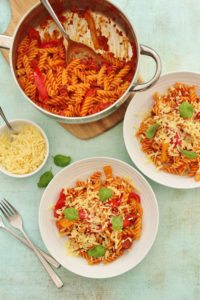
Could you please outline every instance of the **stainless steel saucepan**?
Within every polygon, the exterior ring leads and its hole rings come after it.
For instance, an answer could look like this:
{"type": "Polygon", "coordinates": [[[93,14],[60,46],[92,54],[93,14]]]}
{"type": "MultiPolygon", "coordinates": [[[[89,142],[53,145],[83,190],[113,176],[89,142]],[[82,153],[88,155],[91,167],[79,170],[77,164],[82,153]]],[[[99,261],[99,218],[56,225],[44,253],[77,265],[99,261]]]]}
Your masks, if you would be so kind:
{"type": "MultiPolygon", "coordinates": [[[[15,70],[17,54],[16,50],[19,44],[27,33],[27,29],[38,26],[42,19],[46,17],[47,13],[45,9],[41,4],[37,4],[28,11],[21,20],[16,29],[13,37],[2,35],[0,35],[0,48],[10,49],[10,65],[13,75],[18,87],[24,95],[25,97],[31,104],[44,113],[60,122],[65,123],[78,124],[83,123],[94,122],[107,116],[116,110],[127,100],[131,93],[134,93],[146,90],[154,84],[159,79],[161,72],[161,61],[159,56],[156,51],[149,47],[141,44],[139,42],[132,24],[120,9],[106,0],[64,0],[63,3],[66,12],[75,7],[82,9],[90,9],[97,14],[96,21],[101,20],[101,24],[98,26],[105,26],[103,19],[108,18],[110,24],[115,23],[113,27],[113,33],[107,24],[102,30],[103,34],[107,29],[111,42],[111,51],[118,55],[120,52],[120,45],[124,43],[120,42],[120,37],[126,44],[121,46],[126,48],[126,54],[129,52],[127,44],[127,39],[129,42],[133,50],[134,48],[135,66],[135,73],[129,87],[119,99],[109,107],[95,114],[83,117],[65,117],[54,114],[45,110],[33,102],[23,91],[17,79],[16,68],[15,70]],[[152,79],[145,83],[138,83],[138,71],[140,67],[140,59],[143,54],[150,57],[155,61],[156,69],[152,79]],[[119,36],[116,35],[116,30],[119,34],[119,36]],[[100,14],[101,18],[98,17],[100,14]]],[[[57,6],[59,0],[52,0],[51,2],[53,7],[57,6]]],[[[77,39],[76,35],[70,37],[73,39],[77,39]]],[[[72,31],[76,33],[76,29],[72,31]]]]}

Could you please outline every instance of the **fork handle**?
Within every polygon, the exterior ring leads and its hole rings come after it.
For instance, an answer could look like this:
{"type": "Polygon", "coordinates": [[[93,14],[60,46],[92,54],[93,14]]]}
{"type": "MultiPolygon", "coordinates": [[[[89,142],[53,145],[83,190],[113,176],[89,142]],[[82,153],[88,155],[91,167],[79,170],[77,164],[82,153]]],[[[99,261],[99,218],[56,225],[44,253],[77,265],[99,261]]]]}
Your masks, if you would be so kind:
{"type": "Polygon", "coordinates": [[[25,238],[28,242],[30,246],[35,253],[38,258],[42,264],[43,266],[46,270],[50,277],[57,287],[57,288],[61,288],[63,285],[63,283],[59,277],[54,271],[44,258],[40,253],[38,250],[29,238],[23,228],[23,227],[20,229],[23,234],[25,238]]]}
{"type": "MultiPolygon", "coordinates": [[[[54,258],[43,251],[41,249],[37,248],[38,250],[41,254],[53,267],[58,268],[60,267],[60,265],[54,258]]],[[[28,243],[26,239],[23,238],[14,232],[14,231],[7,227],[3,227],[3,229],[10,233],[12,235],[17,239],[23,243],[25,245],[32,250],[29,243],[28,243]]]]}

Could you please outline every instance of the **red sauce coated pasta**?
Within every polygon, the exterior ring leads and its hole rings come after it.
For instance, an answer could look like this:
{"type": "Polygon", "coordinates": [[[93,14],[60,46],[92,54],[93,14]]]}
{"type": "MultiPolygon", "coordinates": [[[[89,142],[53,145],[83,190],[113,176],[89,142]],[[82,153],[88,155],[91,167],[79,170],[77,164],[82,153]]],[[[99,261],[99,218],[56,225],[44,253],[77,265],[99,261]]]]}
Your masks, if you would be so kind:
{"type": "MultiPolygon", "coordinates": [[[[59,38],[59,32],[56,30],[50,33],[40,34],[39,30],[31,28],[26,36],[19,45],[17,51],[16,74],[21,87],[30,99],[39,106],[48,111],[58,115],[69,117],[81,117],[93,114],[103,110],[111,105],[121,97],[128,88],[135,72],[135,65],[133,59],[127,61],[115,57],[112,52],[104,51],[108,49],[107,38],[103,36],[101,32],[95,29],[95,23],[89,11],[85,11],[82,17],[87,20],[88,26],[91,31],[91,35],[95,48],[104,49],[102,56],[102,62],[101,66],[91,59],[76,59],[67,64],[66,59],[66,50],[63,43],[63,38],[59,38]]],[[[45,19],[41,24],[40,28],[44,29],[48,22],[45,19]]],[[[62,20],[64,23],[64,16],[62,20]]]]}
{"type": "Polygon", "coordinates": [[[143,120],[136,134],[141,144],[142,149],[158,168],[166,172],[182,176],[183,175],[194,177],[196,181],[200,181],[200,124],[199,120],[200,104],[200,98],[197,94],[196,87],[182,83],[176,83],[174,86],[170,87],[166,93],[162,95],[156,93],[153,95],[154,99],[154,104],[149,116],[143,120]]]}
{"type": "Polygon", "coordinates": [[[142,227],[142,209],[140,197],[131,182],[121,177],[114,175],[110,166],[104,166],[104,176],[101,171],[97,171],[90,176],[84,181],[78,181],[74,187],[64,188],[61,192],[58,200],[54,208],[54,215],[56,219],[56,224],[59,232],[64,236],[68,237],[67,247],[72,254],[80,256],[87,260],[89,264],[105,263],[109,263],[115,260],[130,248],[135,240],[140,238],[142,227]]]}

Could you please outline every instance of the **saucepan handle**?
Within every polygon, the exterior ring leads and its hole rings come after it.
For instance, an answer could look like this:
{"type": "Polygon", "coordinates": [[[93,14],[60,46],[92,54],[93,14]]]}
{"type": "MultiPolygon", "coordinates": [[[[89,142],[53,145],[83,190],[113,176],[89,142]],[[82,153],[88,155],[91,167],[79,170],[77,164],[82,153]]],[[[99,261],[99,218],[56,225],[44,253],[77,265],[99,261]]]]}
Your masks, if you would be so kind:
{"type": "Polygon", "coordinates": [[[9,36],[4,35],[0,35],[0,50],[1,48],[6,49],[10,49],[12,44],[13,38],[9,36]]]}
{"type": "Polygon", "coordinates": [[[156,83],[160,76],[162,67],[161,66],[161,60],[159,56],[156,52],[156,51],[149,47],[144,45],[140,45],[140,53],[141,55],[145,55],[151,57],[155,61],[156,65],[156,71],[152,79],[145,83],[137,84],[137,83],[131,87],[129,91],[132,92],[138,92],[143,91],[147,89],[156,83]]]}

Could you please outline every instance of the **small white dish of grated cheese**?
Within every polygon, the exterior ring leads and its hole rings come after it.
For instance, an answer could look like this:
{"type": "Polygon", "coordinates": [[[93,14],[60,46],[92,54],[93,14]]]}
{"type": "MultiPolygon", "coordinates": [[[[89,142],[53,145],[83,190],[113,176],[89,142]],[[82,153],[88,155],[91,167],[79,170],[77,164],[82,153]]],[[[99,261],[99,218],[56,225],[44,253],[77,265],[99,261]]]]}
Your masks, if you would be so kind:
{"type": "Polygon", "coordinates": [[[0,128],[0,171],[5,174],[12,177],[19,178],[23,178],[28,177],[34,174],[40,170],[45,164],[49,154],[49,143],[46,135],[44,131],[35,123],[31,121],[23,119],[14,119],[16,120],[9,121],[15,130],[16,131],[9,130],[4,124],[0,128]]]}

